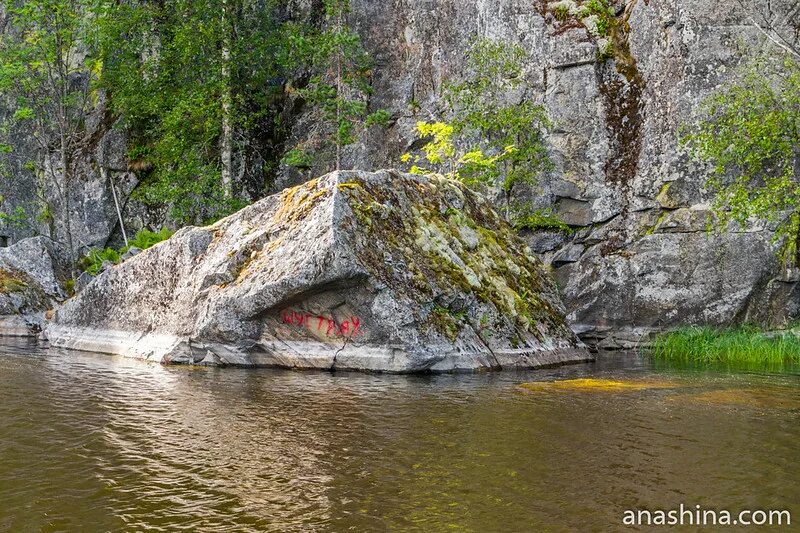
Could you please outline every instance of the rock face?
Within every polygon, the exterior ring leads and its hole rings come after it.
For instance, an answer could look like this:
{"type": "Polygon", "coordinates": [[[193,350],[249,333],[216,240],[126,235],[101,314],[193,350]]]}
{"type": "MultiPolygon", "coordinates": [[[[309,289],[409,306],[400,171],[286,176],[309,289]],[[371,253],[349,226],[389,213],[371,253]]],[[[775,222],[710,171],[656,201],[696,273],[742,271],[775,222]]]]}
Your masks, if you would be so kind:
{"type": "MultiPolygon", "coordinates": [[[[731,0],[610,0],[616,14],[615,28],[608,37],[613,46],[612,58],[598,62],[598,49],[603,40],[592,34],[584,23],[571,17],[560,22],[555,15],[556,4],[586,4],[581,0],[558,2],[542,0],[395,1],[352,0],[351,22],[358,28],[376,62],[372,107],[389,109],[395,122],[385,133],[372,129],[347,154],[351,167],[398,166],[398,155],[414,147],[416,122],[440,115],[443,83],[464,76],[464,53],[477,38],[488,37],[521,45],[529,54],[520,98],[543,104],[554,124],[547,143],[556,169],[517,199],[551,209],[576,230],[571,236],[532,231],[524,238],[554,268],[563,290],[569,320],[585,339],[611,346],[633,344],[644,332],[687,324],[723,324],[750,320],[782,325],[800,313],[800,289],[795,272],[784,270],[774,257],[769,228],[755,226],[717,235],[706,235],[706,221],[711,195],[705,189],[708,170],[691,162],[678,143],[679,127],[693,123],[700,102],[718,86],[727,81],[744,58],[775,47],[753,24],[753,19],[778,21],[777,31],[788,40],[799,40],[800,15],[793,0],[742,3],[731,0]]],[[[314,131],[301,128],[309,122],[299,121],[298,136],[313,136],[314,131]]]]}
{"type": "Polygon", "coordinates": [[[53,307],[55,303],[66,298],[60,283],[67,278],[67,271],[56,245],[44,237],[36,237],[22,240],[11,246],[0,250],[0,335],[17,336],[28,336],[39,335],[44,318],[44,312],[53,307]]]}
{"type": "MultiPolygon", "coordinates": [[[[97,108],[86,118],[85,146],[72,155],[74,178],[67,187],[70,203],[70,222],[73,232],[76,256],[80,256],[92,247],[104,247],[119,234],[120,230],[112,193],[111,180],[113,180],[123,209],[127,216],[129,227],[141,227],[140,223],[126,205],[129,195],[138,183],[136,175],[128,169],[126,141],[121,129],[112,127],[114,119],[106,108],[105,99],[101,93],[97,108]],[[101,164],[105,172],[100,171],[101,164]]],[[[13,243],[39,232],[61,242],[66,242],[66,228],[62,195],[48,175],[62,175],[59,158],[54,151],[47,160],[40,161],[41,155],[34,149],[37,144],[21,126],[15,126],[20,130],[11,135],[12,151],[0,157],[0,163],[9,173],[0,183],[0,212],[15,214],[21,209],[25,224],[10,224],[0,217],[0,236],[13,243]],[[39,179],[29,167],[31,161],[37,161],[45,169],[39,179]],[[42,217],[42,198],[46,199],[53,217],[42,217]]],[[[0,98],[0,114],[7,113],[0,98]]]]}
{"type": "MultiPolygon", "coordinates": [[[[536,231],[523,235],[530,247],[552,266],[562,288],[569,321],[585,340],[607,346],[629,346],[647,332],[687,324],[723,324],[756,320],[776,327],[800,316],[800,288],[797,271],[784,269],[774,257],[769,227],[754,226],[709,236],[704,229],[712,194],[705,189],[708,170],[690,161],[677,142],[679,128],[695,119],[699,103],[730,76],[747,55],[767,50],[773,45],[754,25],[752,20],[778,20],[781,36],[797,42],[800,17],[793,0],[742,2],[731,0],[611,0],[616,20],[611,57],[599,62],[598,51],[603,42],[580,20],[555,18],[556,2],[544,0],[399,0],[393,1],[351,0],[350,23],[357,29],[375,62],[371,108],[389,109],[393,120],[386,132],[373,128],[345,152],[346,168],[396,167],[402,154],[415,146],[415,122],[441,116],[443,83],[464,77],[465,51],[481,36],[517,43],[529,53],[519,98],[543,104],[554,126],[548,136],[548,148],[556,169],[515,200],[552,210],[576,230],[570,234],[536,231]]],[[[95,163],[104,160],[125,198],[138,181],[128,169],[122,135],[104,127],[99,115],[92,119],[93,154],[78,163],[84,171],[72,190],[73,224],[80,232],[79,245],[102,244],[117,232],[108,180],[100,180],[95,163]]],[[[23,153],[8,166],[19,184],[0,183],[4,212],[33,201],[34,179],[23,169],[29,157],[23,153]]],[[[314,117],[301,113],[294,123],[292,144],[314,138],[314,117]]],[[[286,9],[302,11],[318,4],[309,0],[292,0],[286,9]]],[[[286,172],[280,186],[306,180],[286,172]]],[[[124,211],[130,224],[142,217],[128,209],[124,211]]],[[[0,235],[15,236],[13,228],[0,229],[0,235]]]]}
{"type": "Polygon", "coordinates": [[[113,353],[170,363],[224,364],[404,372],[538,367],[590,358],[567,326],[555,287],[542,265],[482,198],[460,184],[437,176],[423,177],[384,171],[376,173],[337,172],[269,197],[209,227],[183,229],[164,242],[99,275],[83,291],[59,310],[45,332],[52,345],[113,353]]]}

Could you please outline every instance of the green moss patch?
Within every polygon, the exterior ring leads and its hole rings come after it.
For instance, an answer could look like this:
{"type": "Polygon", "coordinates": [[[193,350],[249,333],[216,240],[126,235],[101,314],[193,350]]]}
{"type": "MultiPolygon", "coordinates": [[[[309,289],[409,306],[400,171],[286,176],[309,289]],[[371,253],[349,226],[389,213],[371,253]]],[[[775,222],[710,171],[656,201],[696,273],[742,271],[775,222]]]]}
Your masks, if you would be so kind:
{"type": "MultiPolygon", "coordinates": [[[[397,175],[391,187],[365,182],[350,182],[338,190],[347,196],[353,215],[353,224],[367,237],[359,248],[362,261],[369,266],[375,276],[418,303],[421,309],[429,308],[433,298],[439,296],[468,296],[475,303],[493,306],[497,314],[538,338],[542,329],[566,328],[563,317],[542,294],[552,292],[553,288],[542,266],[529,252],[512,227],[503,221],[484,199],[464,187],[461,183],[438,176],[429,176],[429,182],[397,175]]],[[[479,317],[456,316],[435,306],[425,319],[446,337],[454,339],[462,328],[479,317]]]]}

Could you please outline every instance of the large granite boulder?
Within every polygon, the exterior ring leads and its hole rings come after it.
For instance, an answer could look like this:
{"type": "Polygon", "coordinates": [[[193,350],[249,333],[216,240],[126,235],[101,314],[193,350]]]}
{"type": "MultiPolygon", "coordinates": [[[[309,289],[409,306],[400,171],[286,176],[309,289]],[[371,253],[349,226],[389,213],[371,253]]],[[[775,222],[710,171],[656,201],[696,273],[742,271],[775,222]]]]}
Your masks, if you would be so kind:
{"type": "Polygon", "coordinates": [[[15,336],[31,336],[39,334],[44,318],[44,313],[66,297],[61,285],[67,277],[67,268],[63,260],[63,255],[52,241],[44,237],[35,237],[22,240],[7,248],[0,248],[0,335],[15,336]]]}
{"type": "Polygon", "coordinates": [[[564,320],[564,309],[554,285],[542,265],[484,199],[457,182],[436,176],[422,177],[387,171],[368,173],[352,171],[333,173],[272,195],[211,226],[185,228],[172,237],[98,276],[80,294],[59,309],[45,332],[52,345],[125,355],[169,363],[225,364],[401,372],[528,368],[589,359],[564,320]]]}

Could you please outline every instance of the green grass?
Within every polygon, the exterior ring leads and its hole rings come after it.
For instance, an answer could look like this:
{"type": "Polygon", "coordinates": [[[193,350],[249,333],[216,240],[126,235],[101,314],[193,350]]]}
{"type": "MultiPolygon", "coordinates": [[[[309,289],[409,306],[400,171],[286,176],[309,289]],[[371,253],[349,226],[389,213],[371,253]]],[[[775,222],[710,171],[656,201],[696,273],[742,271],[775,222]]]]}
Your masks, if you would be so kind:
{"type": "Polygon", "coordinates": [[[677,363],[758,367],[774,367],[789,364],[800,364],[800,337],[788,332],[768,333],[751,326],[745,326],[737,328],[724,329],[705,327],[689,327],[658,335],[654,340],[650,348],[650,354],[658,361],[677,363]]]}
{"type": "Polygon", "coordinates": [[[548,211],[542,210],[535,210],[527,213],[515,216],[513,222],[513,226],[518,230],[526,229],[535,231],[538,230],[545,230],[558,231],[566,233],[571,233],[573,229],[559,218],[548,211]]]}

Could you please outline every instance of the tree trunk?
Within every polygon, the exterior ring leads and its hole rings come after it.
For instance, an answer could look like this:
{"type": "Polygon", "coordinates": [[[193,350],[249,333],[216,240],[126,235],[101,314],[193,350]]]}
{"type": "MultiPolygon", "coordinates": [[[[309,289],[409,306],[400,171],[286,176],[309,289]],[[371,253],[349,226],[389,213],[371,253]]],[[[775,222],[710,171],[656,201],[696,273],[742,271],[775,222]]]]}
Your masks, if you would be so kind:
{"type": "Polygon", "coordinates": [[[76,260],[75,255],[71,223],[70,195],[71,191],[71,172],[69,168],[69,161],[68,146],[66,134],[62,125],[60,136],[60,151],[63,180],[63,214],[65,221],[65,226],[68,249],[68,259],[70,267],[70,275],[73,280],[76,278],[75,265],[76,260]]]}
{"type": "MultiPolygon", "coordinates": [[[[126,247],[130,246],[129,245],[128,239],[125,228],[118,197],[114,183],[113,177],[108,176],[111,187],[112,194],[114,201],[120,227],[126,247]]],[[[105,180],[107,173],[105,167],[101,165],[100,167],[101,177],[105,180]]]]}
{"type": "Polygon", "coordinates": [[[222,60],[221,74],[223,82],[222,103],[221,160],[221,180],[224,194],[227,199],[233,197],[233,140],[231,70],[231,44],[230,17],[228,0],[223,0],[222,19],[221,23],[223,35],[221,52],[222,60]]]}
{"type": "MultiPolygon", "coordinates": [[[[341,45],[337,44],[337,60],[336,83],[336,156],[336,166],[335,170],[341,170],[341,156],[342,148],[340,134],[341,117],[342,113],[341,105],[342,79],[342,56],[341,45]]],[[[342,21],[342,12],[340,8],[338,15],[337,22],[337,33],[341,34],[343,22],[342,21]]]]}

